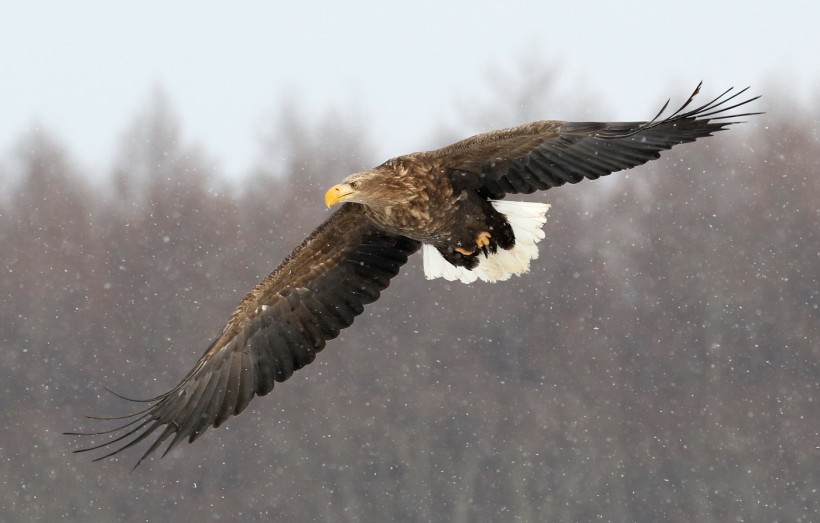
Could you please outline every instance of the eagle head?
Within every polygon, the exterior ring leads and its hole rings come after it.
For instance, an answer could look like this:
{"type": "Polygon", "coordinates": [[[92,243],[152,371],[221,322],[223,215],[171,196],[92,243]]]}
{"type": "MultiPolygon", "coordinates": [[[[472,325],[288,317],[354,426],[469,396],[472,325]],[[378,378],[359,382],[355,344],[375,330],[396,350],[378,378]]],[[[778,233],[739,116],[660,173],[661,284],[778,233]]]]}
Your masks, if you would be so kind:
{"type": "Polygon", "coordinates": [[[391,183],[390,177],[383,172],[377,170],[372,171],[356,173],[349,176],[340,183],[330,188],[325,195],[325,202],[328,207],[344,202],[354,202],[373,207],[382,207],[394,205],[405,200],[407,195],[403,195],[402,187],[395,183],[391,183]]]}

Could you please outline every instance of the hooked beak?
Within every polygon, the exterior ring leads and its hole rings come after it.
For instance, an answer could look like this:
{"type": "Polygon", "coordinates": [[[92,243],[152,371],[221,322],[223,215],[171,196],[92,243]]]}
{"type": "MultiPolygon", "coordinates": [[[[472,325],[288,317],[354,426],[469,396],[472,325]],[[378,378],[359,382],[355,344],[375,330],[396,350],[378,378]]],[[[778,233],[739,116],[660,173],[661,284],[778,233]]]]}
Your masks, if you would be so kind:
{"type": "Polygon", "coordinates": [[[328,208],[344,201],[354,192],[350,185],[343,183],[334,186],[327,191],[325,195],[325,203],[328,208]]]}

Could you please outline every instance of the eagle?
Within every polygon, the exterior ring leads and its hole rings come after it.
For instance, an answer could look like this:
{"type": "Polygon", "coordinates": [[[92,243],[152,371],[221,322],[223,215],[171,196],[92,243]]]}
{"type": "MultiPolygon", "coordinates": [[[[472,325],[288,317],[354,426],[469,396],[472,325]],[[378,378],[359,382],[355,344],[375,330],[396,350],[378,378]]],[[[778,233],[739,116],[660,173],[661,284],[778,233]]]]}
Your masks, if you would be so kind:
{"type": "Polygon", "coordinates": [[[594,179],[657,159],[661,151],[708,136],[740,122],[738,118],[761,113],[732,111],[760,97],[742,98],[747,89],[730,88],[704,105],[687,110],[700,90],[701,84],[675,113],[663,118],[670,101],[648,122],[578,122],[546,120],[480,134],[437,150],[398,156],[368,171],[352,174],[326,192],[325,204],[340,207],[242,299],[235,311],[190,372],[171,390],[148,400],[127,400],[144,402],[145,408],[127,416],[89,418],[100,420],[125,420],[112,430],[66,433],[75,436],[103,436],[103,442],[73,452],[104,449],[94,461],[113,456],[154,435],[152,443],[137,461],[135,468],[171,437],[162,457],[183,440],[194,441],[210,427],[216,427],[245,410],[254,396],[264,396],[308,363],[386,289],[412,254],[422,249],[425,277],[470,283],[479,280],[495,283],[526,272],[537,255],[549,206],[543,203],[502,200],[509,194],[527,194],[594,179]]]}

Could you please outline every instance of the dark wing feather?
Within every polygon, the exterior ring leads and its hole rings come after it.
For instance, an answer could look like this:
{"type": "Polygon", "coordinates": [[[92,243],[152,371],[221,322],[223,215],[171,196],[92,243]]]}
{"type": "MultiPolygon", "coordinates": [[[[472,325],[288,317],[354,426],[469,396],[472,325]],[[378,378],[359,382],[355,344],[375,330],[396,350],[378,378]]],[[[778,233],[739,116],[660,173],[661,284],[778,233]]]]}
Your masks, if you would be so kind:
{"type": "Polygon", "coordinates": [[[164,441],[173,436],[165,453],[186,438],[192,442],[211,426],[217,427],[229,417],[241,413],[255,395],[265,395],[273,389],[275,383],[288,379],[294,372],[312,361],[328,340],[334,338],[362,312],[365,305],[376,300],[411,254],[419,248],[419,243],[411,239],[382,232],[366,220],[358,204],[346,204],[312,234],[276,269],[245,297],[224,328],[192,370],[174,389],[154,399],[148,407],[130,416],[98,419],[129,419],[127,424],[112,430],[72,435],[113,435],[100,445],[75,451],[82,452],[106,447],[113,450],[96,459],[109,457],[137,444],[162,429],[137,464],[160,447],[164,441]]]}
{"type": "Polygon", "coordinates": [[[481,134],[429,153],[422,153],[446,168],[456,189],[476,189],[484,196],[498,199],[509,193],[530,193],[588,179],[595,179],[617,171],[637,166],[659,157],[660,152],[682,143],[691,142],[726,128],[739,118],[757,113],[726,114],[760,97],[736,101],[748,88],[733,93],[731,88],[708,103],[685,112],[700,90],[699,85],[688,100],[671,116],[659,120],[669,101],[654,119],[648,122],[584,122],[540,121],[517,127],[481,134]]]}

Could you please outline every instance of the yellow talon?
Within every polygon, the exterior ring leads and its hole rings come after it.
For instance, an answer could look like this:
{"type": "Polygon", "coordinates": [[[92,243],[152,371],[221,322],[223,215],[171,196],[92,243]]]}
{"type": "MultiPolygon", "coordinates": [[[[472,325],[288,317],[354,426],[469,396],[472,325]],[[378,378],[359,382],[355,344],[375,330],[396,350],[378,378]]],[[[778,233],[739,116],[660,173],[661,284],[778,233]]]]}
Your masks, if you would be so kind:
{"type": "Polygon", "coordinates": [[[476,239],[476,243],[478,248],[483,248],[490,245],[491,234],[485,231],[481,231],[478,235],[476,239]]]}
{"type": "Polygon", "coordinates": [[[454,250],[466,256],[468,256],[472,255],[475,251],[469,251],[459,246],[458,246],[454,248],[454,250]]]}

